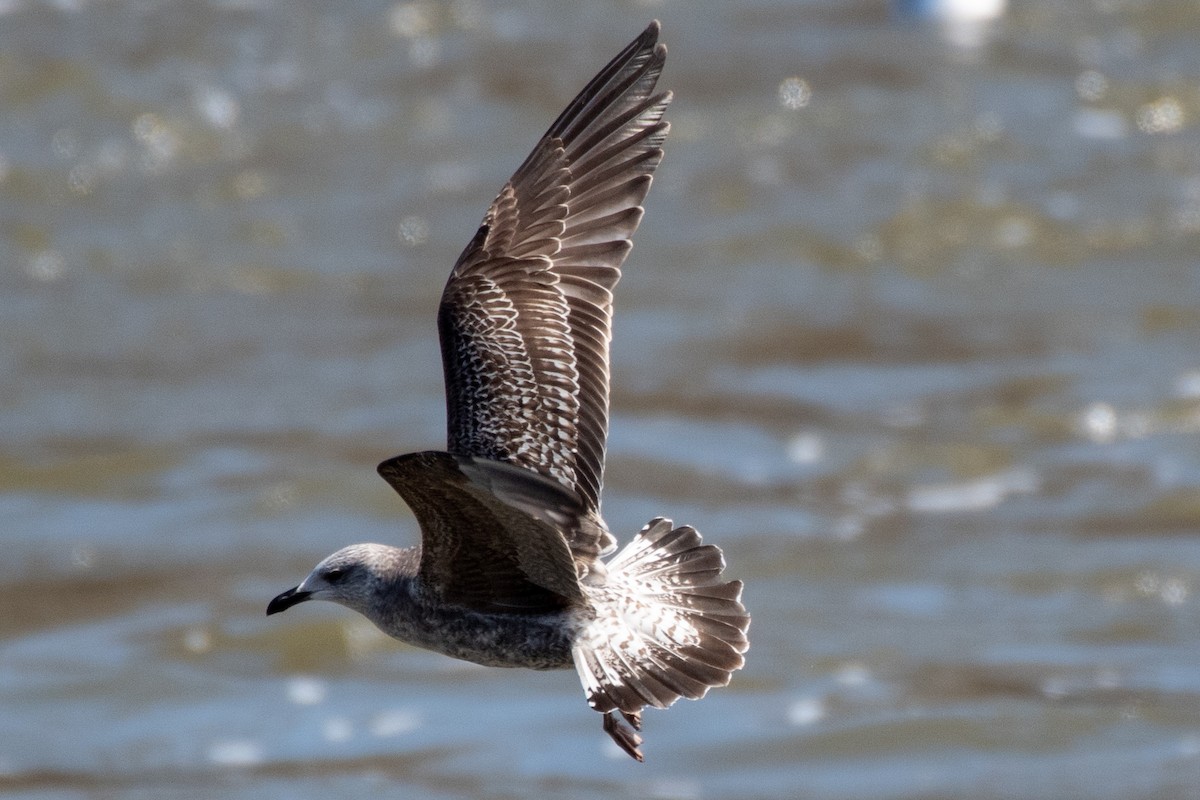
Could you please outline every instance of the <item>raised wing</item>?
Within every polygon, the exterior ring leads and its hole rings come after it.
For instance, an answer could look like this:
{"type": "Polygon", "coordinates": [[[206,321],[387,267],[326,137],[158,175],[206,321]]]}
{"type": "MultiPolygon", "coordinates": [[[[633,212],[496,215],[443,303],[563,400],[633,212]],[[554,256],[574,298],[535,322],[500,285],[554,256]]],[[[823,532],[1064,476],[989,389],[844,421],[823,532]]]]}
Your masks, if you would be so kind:
{"type": "Polygon", "coordinates": [[[664,62],[666,47],[656,42],[660,27],[657,20],[605,67],[566,108],[495,199],[475,237],[461,255],[443,292],[438,318],[446,385],[449,452],[517,465],[554,479],[575,492],[591,512],[599,509],[608,421],[612,292],[643,212],[641,206],[662,155],[661,145],[670,126],[661,118],[672,94],[652,94],[664,62]]]}

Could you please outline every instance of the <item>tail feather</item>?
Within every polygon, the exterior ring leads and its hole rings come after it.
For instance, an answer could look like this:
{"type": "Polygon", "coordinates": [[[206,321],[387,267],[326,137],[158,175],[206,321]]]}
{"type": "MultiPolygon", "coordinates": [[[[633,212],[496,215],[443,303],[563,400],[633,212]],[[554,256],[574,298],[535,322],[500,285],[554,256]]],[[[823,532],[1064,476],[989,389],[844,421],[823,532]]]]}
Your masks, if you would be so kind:
{"type": "Polygon", "coordinates": [[[727,667],[732,662],[737,662],[741,657],[742,652],[722,641],[719,646],[715,644],[703,647],[694,647],[686,648],[684,652],[689,659],[709,666],[716,669],[728,671],[727,667]]]}
{"type": "Polygon", "coordinates": [[[577,637],[573,655],[590,706],[606,715],[618,710],[634,717],[646,706],[665,708],[681,697],[699,699],[712,687],[727,685],[733,672],[743,666],[750,618],[740,600],[743,585],[738,581],[721,582],[724,559],[718,547],[703,544],[699,533],[689,526],[674,527],[670,520],[658,517],[646,525],[634,540],[607,563],[607,583],[588,589],[596,613],[577,637]]]}
{"type": "Polygon", "coordinates": [[[711,652],[708,648],[694,646],[690,647],[684,646],[676,652],[662,651],[659,661],[666,664],[689,681],[693,689],[691,693],[686,692],[682,695],[690,697],[694,694],[703,696],[711,686],[724,685],[729,681],[729,671],[720,664],[710,664],[707,659],[702,659],[699,654],[711,652]]]}
{"type": "MultiPolygon", "coordinates": [[[[652,706],[662,702],[668,702],[674,691],[651,673],[639,670],[635,662],[620,651],[614,651],[614,655],[618,663],[614,675],[616,682],[620,682],[647,704],[652,706]]],[[[605,692],[614,703],[619,704],[619,698],[612,692],[605,692]]]]}
{"type": "Polygon", "coordinates": [[[653,668],[658,670],[657,677],[678,696],[697,698],[704,696],[710,686],[710,682],[695,674],[700,671],[695,669],[693,665],[680,658],[674,658],[660,650],[651,657],[650,662],[642,669],[653,668]]]}
{"type": "Polygon", "coordinates": [[[623,706],[640,708],[648,705],[654,707],[665,707],[679,696],[675,690],[664,683],[653,673],[636,667],[619,651],[611,651],[611,660],[600,660],[594,651],[577,651],[575,655],[577,670],[588,693],[588,704],[600,712],[610,712],[623,706]],[[630,694],[642,702],[628,698],[630,694]]]}

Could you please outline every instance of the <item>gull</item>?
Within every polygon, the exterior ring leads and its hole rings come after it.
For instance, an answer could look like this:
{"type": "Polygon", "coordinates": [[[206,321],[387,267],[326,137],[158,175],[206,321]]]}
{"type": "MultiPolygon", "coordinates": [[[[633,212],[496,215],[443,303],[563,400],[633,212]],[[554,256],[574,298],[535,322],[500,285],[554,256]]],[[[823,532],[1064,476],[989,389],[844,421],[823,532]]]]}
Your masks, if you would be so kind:
{"type": "Polygon", "coordinates": [[[725,562],[719,547],[703,543],[697,530],[655,517],[614,557],[618,543],[599,513],[609,410],[609,354],[614,290],[670,127],[662,116],[673,94],[654,90],[666,57],[656,20],[595,76],[554,122],[492,203],[481,225],[453,268],[440,301],[437,320],[443,359],[448,430],[446,451],[416,452],[384,460],[377,471],[406,501],[420,525],[420,545],[404,548],[378,544],[352,544],[323,559],[301,583],[269,601],[268,616],[308,600],[330,600],[362,614],[387,634],[403,642],[487,666],[577,670],[589,706],[603,715],[603,728],[623,751],[642,762],[641,712],[645,707],[666,708],[680,697],[699,699],[744,665],[750,616],[741,602],[742,582],[722,579],[725,562]]]}

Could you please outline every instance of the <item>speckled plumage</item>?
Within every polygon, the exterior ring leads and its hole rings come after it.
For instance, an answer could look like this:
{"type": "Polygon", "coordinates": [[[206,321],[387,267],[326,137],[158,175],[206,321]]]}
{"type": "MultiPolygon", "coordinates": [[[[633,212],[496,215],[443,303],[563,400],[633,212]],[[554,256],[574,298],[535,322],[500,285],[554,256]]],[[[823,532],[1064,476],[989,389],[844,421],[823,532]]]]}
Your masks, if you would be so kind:
{"type": "Polygon", "coordinates": [[[740,601],[742,583],[722,581],[723,556],[693,529],[655,518],[615,558],[602,562],[617,546],[599,513],[608,417],[612,297],[669,127],[662,117],[671,93],[653,93],[666,55],[656,21],[605,67],[561,114],[499,194],[453,269],[437,311],[446,385],[448,450],[412,453],[384,461],[378,471],[410,505],[421,526],[421,546],[352,545],[324,559],[302,583],[272,600],[268,615],[310,598],[332,600],[362,613],[388,634],[412,644],[489,666],[555,669],[576,666],[590,706],[604,714],[604,730],[629,754],[641,761],[640,712],[646,706],[665,708],[680,697],[699,698],[743,665],[749,617],[740,601]]]}

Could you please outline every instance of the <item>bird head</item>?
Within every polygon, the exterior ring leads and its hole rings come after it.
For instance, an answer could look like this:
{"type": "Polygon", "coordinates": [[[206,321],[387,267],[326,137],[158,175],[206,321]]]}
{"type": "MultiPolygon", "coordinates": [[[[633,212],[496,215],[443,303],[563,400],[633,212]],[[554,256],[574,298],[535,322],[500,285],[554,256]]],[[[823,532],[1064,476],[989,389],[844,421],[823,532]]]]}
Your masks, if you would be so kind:
{"type": "Polygon", "coordinates": [[[334,602],[371,617],[374,598],[406,575],[405,567],[413,561],[406,550],[378,544],[357,544],[343,548],[321,561],[300,584],[280,594],[271,600],[267,608],[267,615],[278,613],[307,600],[325,600],[334,602]]]}

